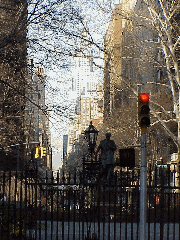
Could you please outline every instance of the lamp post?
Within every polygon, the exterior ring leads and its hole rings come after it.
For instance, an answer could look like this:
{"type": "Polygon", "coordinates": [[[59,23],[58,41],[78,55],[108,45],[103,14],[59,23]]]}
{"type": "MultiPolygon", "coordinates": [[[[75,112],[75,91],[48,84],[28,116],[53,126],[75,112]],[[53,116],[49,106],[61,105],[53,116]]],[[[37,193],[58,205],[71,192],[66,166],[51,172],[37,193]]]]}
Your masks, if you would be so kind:
{"type": "Polygon", "coordinates": [[[88,142],[89,149],[91,156],[91,160],[92,162],[92,158],[96,144],[98,133],[99,131],[92,125],[92,121],[91,121],[89,126],[85,131],[85,135],[88,142]]]}

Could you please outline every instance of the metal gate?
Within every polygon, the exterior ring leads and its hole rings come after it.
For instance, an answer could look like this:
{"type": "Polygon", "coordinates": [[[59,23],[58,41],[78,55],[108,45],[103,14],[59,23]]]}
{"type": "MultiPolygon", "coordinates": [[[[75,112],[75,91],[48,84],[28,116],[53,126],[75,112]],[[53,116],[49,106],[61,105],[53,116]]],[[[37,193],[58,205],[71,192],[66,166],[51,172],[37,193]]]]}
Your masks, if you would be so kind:
{"type": "MultiPolygon", "coordinates": [[[[139,170],[129,170],[123,171],[122,169],[118,172],[114,173],[110,181],[97,177],[87,178],[82,172],[71,174],[61,174],[58,172],[46,172],[43,176],[39,177],[37,172],[35,173],[29,171],[23,172],[0,172],[1,183],[0,188],[0,239],[51,239],[88,240],[139,239],[139,211],[140,175],[139,170]]],[[[151,169],[150,167],[148,176],[147,229],[147,239],[151,240],[154,239],[179,239],[180,235],[180,197],[179,193],[180,189],[177,185],[177,173],[169,169],[159,168],[151,169]]]]}

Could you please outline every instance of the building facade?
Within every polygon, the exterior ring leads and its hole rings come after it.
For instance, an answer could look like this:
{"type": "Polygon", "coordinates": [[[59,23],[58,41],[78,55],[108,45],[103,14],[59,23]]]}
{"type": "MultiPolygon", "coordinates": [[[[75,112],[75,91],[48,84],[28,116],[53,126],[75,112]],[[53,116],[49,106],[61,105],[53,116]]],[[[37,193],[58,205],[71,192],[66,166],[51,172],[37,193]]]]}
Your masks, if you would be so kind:
{"type": "MultiPolygon", "coordinates": [[[[34,72],[33,67],[33,62],[27,60],[27,1],[2,0],[0,3],[0,107],[0,121],[1,125],[0,132],[0,168],[3,170],[23,170],[27,162],[32,156],[32,150],[35,146],[35,143],[39,143],[39,145],[44,147],[48,152],[50,145],[49,120],[45,103],[45,77],[43,67],[42,69],[39,65],[34,72]]],[[[49,165],[50,157],[46,155],[43,160],[45,165],[49,165]]]]}
{"type": "Polygon", "coordinates": [[[29,77],[28,76],[27,83],[28,87],[26,89],[26,98],[27,98],[25,110],[25,127],[26,159],[27,163],[32,158],[37,162],[39,166],[50,167],[51,165],[51,139],[49,125],[49,120],[48,107],[45,100],[45,90],[46,78],[43,66],[39,64],[35,69],[32,60],[28,60],[29,77]],[[37,146],[39,149],[39,153],[37,153],[37,146]]]}
{"type": "MultiPolygon", "coordinates": [[[[148,138],[151,145],[148,151],[149,160],[155,162],[162,157],[166,161],[170,160],[171,153],[177,150],[171,138],[162,127],[159,121],[153,116],[153,111],[161,114],[162,121],[166,121],[170,128],[176,134],[177,128],[176,123],[170,120],[173,113],[173,108],[171,91],[167,89],[160,89],[158,84],[169,84],[166,73],[158,79],[159,70],[162,70],[156,61],[159,53],[159,47],[157,39],[157,35],[152,26],[147,19],[148,14],[148,10],[144,4],[140,1],[123,1],[115,6],[109,26],[106,34],[104,42],[106,52],[104,66],[104,120],[103,127],[106,132],[110,131],[117,145],[118,149],[133,146],[137,146],[140,142],[141,133],[138,125],[137,104],[137,99],[138,93],[145,92],[149,93],[151,106],[151,126],[148,131],[148,138]],[[162,109],[163,108],[170,113],[169,123],[162,109]],[[165,100],[162,104],[162,95],[165,100]]],[[[118,158],[118,151],[116,151],[117,156],[118,158]]]]}
{"type": "Polygon", "coordinates": [[[26,29],[27,7],[27,1],[22,1],[2,0],[0,3],[0,107],[0,135],[1,165],[0,163],[1,169],[11,169],[9,170],[23,169],[25,152],[24,144],[24,115],[25,103],[26,73],[26,59],[27,55],[26,44],[26,29]]]}

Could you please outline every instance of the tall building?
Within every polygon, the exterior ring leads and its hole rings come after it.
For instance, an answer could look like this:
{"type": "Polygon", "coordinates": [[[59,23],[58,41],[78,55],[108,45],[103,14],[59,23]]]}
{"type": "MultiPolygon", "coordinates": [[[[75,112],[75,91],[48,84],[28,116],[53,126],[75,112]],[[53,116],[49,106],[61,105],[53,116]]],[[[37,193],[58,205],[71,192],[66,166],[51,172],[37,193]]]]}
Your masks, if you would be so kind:
{"type": "MultiPolygon", "coordinates": [[[[33,149],[37,143],[45,148],[47,153],[49,152],[50,142],[49,121],[48,116],[44,114],[46,109],[45,102],[45,77],[43,68],[39,65],[34,72],[31,61],[27,60],[27,11],[27,1],[21,0],[17,1],[7,0],[6,1],[2,0],[0,3],[0,106],[0,121],[1,125],[0,134],[0,151],[1,149],[0,166],[1,169],[10,170],[23,169],[28,159],[32,157],[31,154],[33,149]]],[[[44,165],[49,165],[50,158],[48,153],[42,160],[44,160],[44,165]]]]}
{"type": "MultiPolygon", "coordinates": [[[[102,89],[98,80],[95,74],[93,63],[93,54],[90,46],[88,41],[81,42],[80,51],[77,57],[75,57],[75,67],[73,73],[72,86],[72,90],[70,94],[70,98],[72,95],[72,106],[74,103],[74,112],[73,116],[74,120],[68,127],[68,154],[72,151],[73,147],[81,134],[86,130],[89,125],[91,120],[96,120],[97,124],[101,122],[103,114],[102,111],[102,105],[100,102],[103,97],[102,93],[102,89]]],[[[85,28],[82,33],[82,37],[87,40],[89,36],[85,28]]]]}
{"type": "MultiPolygon", "coordinates": [[[[95,78],[93,64],[93,53],[92,51],[89,43],[85,41],[83,41],[82,43],[81,41],[80,51],[77,56],[77,57],[74,58],[75,62],[75,67],[73,72],[72,87],[72,91],[76,93],[76,98],[78,98],[82,95],[88,95],[92,96],[96,94],[97,79],[95,78]]],[[[85,28],[82,33],[82,38],[86,39],[90,38],[89,37],[87,32],[85,28]]]]}
{"type": "MultiPolygon", "coordinates": [[[[158,112],[161,112],[161,117],[165,122],[167,118],[158,106],[163,105],[164,109],[169,112],[173,113],[171,91],[167,89],[167,90],[160,93],[156,83],[158,82],[158,71],[159,67],[157,63],[154,59],[158,57],[158,51],[159,47],[156,35],[148,21],[142,20],[143,19],[147,19],[148,14],[148,10],[144,4],[140,1],[123,1],[119,4],[115,5],[110,23],[105,36],[104,42],[106,53],[104,65],[104,120],[103,127],[106,131],[110,131],[116,143],[118,148],[123,148],[139,144],[140,142],[140,129],[138,125],[137,106],[137,98],[138,92],[148,92],[150,95],[151,103],[157,103],[151,106],[158,112]],[[166,100],[163,104],[161,100],[162,93],[166,100]],[[141,27],[142,25],[147,27],[141,27]]],[[[166,133],[159,122],[151,115],[152,126],[149,130],[148,137],[151,141],[151,150],[149,147],[149,155],[151,159],[156,159],[163,157],[167,161],[171,153],[176,150],[171,138],[166,133]]],[[[164,74],[159,82],[168,84],[167,76],[164,74]]],[[[177,126],[170,121],[169,120],[170,127],[176,133],[177,126]]],[[[115,154],[119,154],[117,150],[115,154]]]]}
{"type": "Polygon", "coordinates": [[[23,168],[24,162],[25,151],[23,143],[24,143],[24,113],[25,103],[26,73],[26,58],[27,54],[26,47],[26,35],[27,1],[22,1],[2,0],[0,3],[0,107],[0,147],[1,152],[0,167],[2,169],[9,169],[14,170],[23,168]]]}
{"type": "Polygon", "coordinates": [[[34,69],[33,61],[28,59],[29,76],[27,80],[26,97],[27,98],[25,110],[25,132],[26,154],[26,161],[30,160],[32,157],[32,152],[34,155],[34,149],[39,146],[41,151],[40,156],[36,159],[39,163],[40,166],[50,167],[51,163],[50,162],[51,158],[50,153],[51,155],[51,139],[49,127],[49,122],[48,107],[45,101],[45,84],[46,78],[43,66],[39,65],[34,69]],[[44,149],[44,154],[41,153],[44,149]]]}
{"type": "Polygon", "coordinates": [[[63,135],[63,161],[67,155],[67,149],[68,139],[68,135],[63,135]]]}

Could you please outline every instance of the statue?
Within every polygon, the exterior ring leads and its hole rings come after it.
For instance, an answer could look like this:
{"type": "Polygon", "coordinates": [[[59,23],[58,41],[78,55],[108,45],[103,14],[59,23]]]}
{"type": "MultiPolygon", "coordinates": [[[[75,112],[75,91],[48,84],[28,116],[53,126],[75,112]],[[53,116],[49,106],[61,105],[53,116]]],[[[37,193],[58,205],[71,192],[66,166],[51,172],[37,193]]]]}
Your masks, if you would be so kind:
{"type": "Polygon", "coordinates": [[[117,148],[115,142],[112,140],[110,140],[111,134],[109,133],[106,134],[106,139],[102,140],[99,145],[95,154],[95,160],[97,160],[97,155],[100,150],[101,150],[100,158],[102,163],[102,175],[105,176],[105,177],[108,181],[111,173],[112,173],[114,166],[114,152],[115,152],[117,148]]]}

